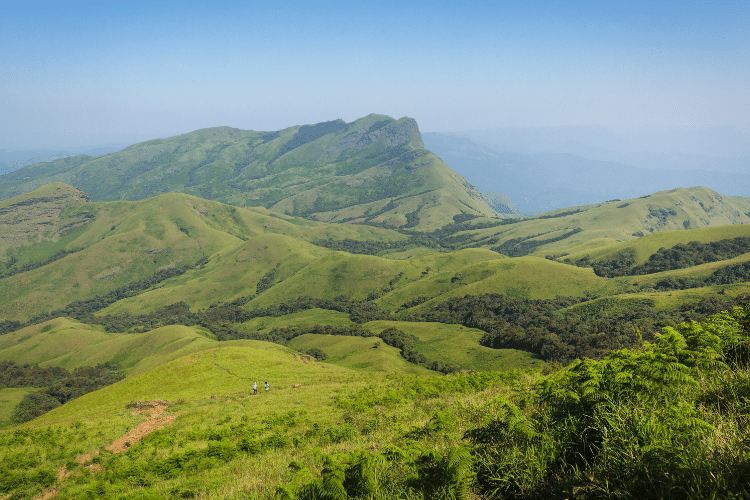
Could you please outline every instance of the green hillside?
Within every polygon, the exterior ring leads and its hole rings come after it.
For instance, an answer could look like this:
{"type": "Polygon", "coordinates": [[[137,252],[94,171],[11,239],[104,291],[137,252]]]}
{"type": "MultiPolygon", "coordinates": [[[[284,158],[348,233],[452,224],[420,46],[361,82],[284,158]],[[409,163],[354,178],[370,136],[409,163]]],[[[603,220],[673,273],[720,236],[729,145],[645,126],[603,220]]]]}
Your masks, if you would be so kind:
{"type": "Polygon", "coordinates": [[[238,207],[182,193],[168,193],[138,201],[91,201],[74,187],[57,183],[0,204],[0,236],[4,245],[0,265],[0,363],[11,361],[31,370],[60,367],[71,371],[110,363],[126,378],[69,401],[26,423],[18,424],[19,407],[40,409],[60,387],[0,387],[0,445],[0,494],[20,498],[195,498],[222,499],[321,498],[324,485],[339,484],[351,498],[441,498],[493,498],[498,487],[514,498],[556,497],[561,481],[579,488],[612,484],[624,491],[643,493],[642,483],[611,471],[612,456],[600,453],[601,438],[582,444],[576,440],[602,425],[617,430],[615,445],[645,472],[662,469],[686,482],[668,486],[674,491],[732,491],[746,483],[731,471],[745,467],[747,446],[730,436],[746,435],[746,361],[715,356],[746,356],[747,308],[712,320],[704,335],[696,323],[661,337],[661,329],[747,303],[750,290],[750,229],[745,198],[722,197],[701,188],[660,193],[637,199],[568,209],[528,219],[504,220],[464,215],[434,231],[401,231],[362,224],[322,222],[257,207],[238,207]],[[709,486],[691,484],[684,470],[662,457],[700,457],[696,450],[710,441],[728,463],[691,462],[689,470],[704,470],[709,486]],[[694,441],[665,423],[673,417],[703,430],[694,441]],[[590,397],[591,384],[597,384],[618,406],[590,397]],[[629,442],[656,443],[664,453],[630,449],[629,442]],[[524,495],[498,477],[524,477],[524,495]],[[663,385],[623,385],[623,381],[647,381],[657,373],[663,385]],[[652,394],[665,393],[676,405],[658,406],[652,394]],[[591,456],[591,462],[577,463],[580,445],[591,456]],[[632,272],[648,262],[657,271],[632,272]],[[523,476],[536,466],[544,474],[523,476]],[[257,380],[262,394],[250,395],[257,380]],[[691,390],[673,389],[684,382],[691,390]]]}
{"type": "Polygon", "coordinates": [[[314,349],[318,349],[326,354],[325,362],[359,371],[368,372],[400,373],[423,376],[437,374],[421,366],[410,363],[401,357],[398,349],[384,344],[381,339],[376,338],[352,337],[310,334],[306,334],[295,338],[288,345],[292,348],[304,353],[314,349]]]}
{"type": "MultiPolygon", "coordinates": [[[[280,214],[263,208],[240,208],[175,192],[136,202],[89,202],[81,192],[60,183],[4,202],[5,234],[19,236],[7,239],[0,302],[0,326],[11,333],[27,322],[32,325],[60,316],[100,325],[112,332],[149,332],[167,324],[200,325],[222,338],[260,338],[269,329],[293,324],[295,315],[311,310],[319,311],[299,325],[340,325],[377,320],[418,320],[448,301],[492,293],[523,301],[552,300],[559,296],[586,299],[623,296],[648,298],[659,310],[681,307],[709,297],[733,300],[748,291],[747,252],[688,267],[633,276],[623,271],[616,277],[600,274],[596,266],[625,252],[637,257],[634,264],[649,260],[665,246],[691,242],[722,242],[750,235],[750,225],[741,224],[743,199],[729,199],[698,189],[659,193],[639,199],[571,209],[528,219],[504,221],[470,218],[445,226],[447,232],[411,233],[348,223],[333,224],[280,214]],[[610,222],[621,216],[622,224],[642,224],[643,209],[653,214],[656,204],[680,198],[681,210],[700,203],[703,195],[714,200],[712,222],[726,222],[721,213],[733,208],[733,225],[655,232],[605,246],[612,238],[598,238],[602,233],[624,230],[610,222]],[[371,249],[374,255],[337,250],[338,242],[342,248],[371,249]],[[486,248],[453,249],[477,240],[486,248]],[[547,229],[541,237],[532,234],[547,229]]],[[[473,357],[454,364],[475,370],[473,357]]],[[[90,363],[110,361],[104,354],[90,363]]],[[[443,355],[441,362],[455,363],[443,355]]]]}
{"type": "Polygon", "coordinates": [[[542,363],[537,359],[525,352],[513,349],[495,349],[482,346],[479,342],[484,333],[478,329],[439,323],[407,322],[397,321],[377,321],[366,324],[367,327],[378,333],[387,328],[396,328],[417,337],[417,350],[429,359],[438,359],[448,364],[456,365],[468,370],[485,371],[499,371],[540,367],[542,363]]]}
{"type": "Polygon", "coordinates": [[[425,148],[415,120],[373,115],[348,123],[340,120],[270,132],[214,128],[139,144],[107,156],[66,158],[2,176],[0,220],[0,499],[302,499],[639,498],[747,497],[747,382],[750,287],[750,198],[724,196],[702,187],[672,189],[637,198],[562,209],[524,219],[501,193],[486,194],[497,214],[474,188],[425,148]]]}
{"type": "Polygon", "coordinates": [[[630,498],[696,498],[741,496],[748,487],[747,405],[743,397],[748,381],[748,308],[737,308],[730,312],[665,330],[663,335],[634,349],[622,349],[599,360],[584,360],[544,372],[495,372],[455,374],[448,376],[397,376],[321,363],[274,344],[245,340],[191,353],[83,396],[28,423],[0,431],[1,493],[9,498],[191,498],[220,499],[325,498],[333,491],[342,499],[375,498],[416,499],[565,497],[571,489],[630,498]],[[259,381],[259,395],[251,394],[254,381],[259,381]]]}
{"type": "MultiPolygon", "coordinates": [[[[256,282],[285,257],[279,277],[291,266],[290,274],[308,259],[332,252],[303,242],[320,237],[367,239],[395,241],[404,237],[393,231],[371,227],[321,223],[285,216],[262,209],[242,209],[181,194],[168,194],[140,202],[115,202],[95,203],[82,201],[80,191],[70,190],[69,203],[51,208],[43,201],[39,203],[61,227],[74,226],[63,232],[59,229],[44,232],[29,226],[26,220],[14,222],[11,214],[24,212],[37,206],[18,198],[9,201],[6,215],[10,220],[1,234],[11,236],[4,255],[3,286],[0,291],[0,316],[9,319],[26,319],[39,313],[63,307],[72,301],[94,297],[161,273],[178,272],[182,267],[194,265],[199,259],[209,259],[201,271],[209,276],[195,283],[208,303],[245,294],[249,287],[254,294],[256,282]],[[284,245],[300,259],[296,265],[287,255],[275,256],[276,245],[284,245]],[[234,289],[227,280],[228,275],[238,281],[234,289]],[[211,287],[222,289],[218,297],[212,293],[211,287]],[[80,224],[81,214],[86,214],[85,223],[80,224]],[[209,277],[213,283],[208,286],[204,283],[209,277]],[[233,266],[225,267],[232,260],[233,266]]],[[[31,199],[43,200],[47,188],[40,188],[31,199]]]]}
{"type": "Polygon", "coordinates": [[[188,353],[207,349],[217,345],[211,333],[202,328],[179,326],[166,326],[152,331],[125,335],[107,332],[102,328],[84,324],[65,318],[59,318],[0,336],[0,360],[12,360],[18,363],[44,366],[60,366],[70,370],[82,366],[91,366],[112,361],[131,375],[145,371],[188,353]]]}
{"type": "Polygon", "coordinates": [[[467,214],[488,216],[495,214],[476,189],[424,147],[416,122],[409,118],[395,119],[382,115],[370,115],[350,123],[341,120],[293,127],[273,132],[258,132],[221,127],[200,130],[179,136],[145,142],[102,157],[65,159],[30,166],[3,176],[0,198],[11,198],[52,182],[63,182],[79,188],[95,201],[141,200],[163,193],[180,192],[237,206],[264,207],[279,212],[328,222],[354,222],[393,227],[435,229],[453,221],[455,215],[467,214]]]}
{"type": "Polygon", "coordinates": [[[618,243],[635,240],[646,235],[667,231],[679,231],[706,227],[750,225],[750,198],[723,196],[706,188],[695,187],[687,189],[680,188],[628,200],[619,200],[578,207],[562,209],[526,218],[498,220],[475,218],[463,224],[443,228],[440,234],[448,234],[454,247],[479,246],[492,249],[509,256],[533,254],[541,256],[579,254],[605,248],[618,243]]]}
{"type": "Polygon", "coordinates": [[[707,243],[744,236],[750,236],[750,226],[744,225],[729,225],[713,226],[697,229],[676,231],[672,230],[651,233],[640,238],[582,252],[573,253],[565,256],[573,261],[587,256],[593,261],[611,258],[625,251],[632,251],[636,264],[643,264],[652,255],[661,248],[670,248],[678,244],[696,241],[703,243],[707,243]]]}

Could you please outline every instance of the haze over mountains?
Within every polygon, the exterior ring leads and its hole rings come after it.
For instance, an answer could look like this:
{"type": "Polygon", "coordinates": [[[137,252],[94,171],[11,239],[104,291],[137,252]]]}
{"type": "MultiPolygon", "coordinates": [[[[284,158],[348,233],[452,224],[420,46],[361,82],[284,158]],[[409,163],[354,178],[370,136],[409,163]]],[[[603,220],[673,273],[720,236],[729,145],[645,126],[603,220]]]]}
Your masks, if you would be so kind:
{"type": "Polygon", "coordinates": [[[720,127],[701,132],[668,133],[645,135],[618,135],[600,127],[551,127],[543,128],[482,130],[455,134],[427,133],[423,135],[426,146],[482,191],[503,191],[521,212],[528,215],[558,208],[596,203],[612,199],[625,199],[677,187],[705,186],[723,194],[745,196],[750,195],[750,136],[732,127],[720,127]]]}
{"type": "MultiPolygon", "coordinates": [[[[724,195],[743,196],[750,194],[750,135],[728,125],[700,131],[618,134],[600,126],[487,129],[456,133],[419,133],[415,124],[414,149],[423,147],[437,155],[453,170],[473,184],[497,213],[505,215],[529,215],[566,207],[586,205],[613,199],[626,199],[678,187],[704,186],[724,195]]],[[[40,186],[49,181],[61,181],[76,184],[73,176],[63,173],[74,163],[88,164],[83,170],[95,172],[88,182],[122,175],[103,166],[103,160],[82,158],[24,171],[25,183],[17,176],[0,177],[0,196],[6,198],[40,186]]],[[[171,186],[166,190],[177,190],[238,204],[272,206],[268,199],[261,200],[257,191],[252,199],[231,200],[216,193],[210,194],[205,185],[201,194],[190,188],[199,169],[206,173],[227,158],[238,179],[251,162],[255,164],[260,156],[257,142],[236,153],[227,141],[214,144],[222,150],[207,151],[200,167],[194,168],[185,188],[171,186]]],[[[158,144],[173,148],[170,154],[179,153],[178,146],[168,144],[173,138],[134,145],[141,150],[147,143],[148,166],[141,166],[133,181],[139,186],[119,195],[128,200],[146,196],[156,181],[148,176],[164,176],[164,168],[157,166],[170,164],[173,172],[176,164],[158,144]]],[[[69,150],[0,151],[0,176],[41,161],[47,163],[73,156],[77,151],[69,150]]],[[[327,213],[322,220],[340,220],[352,217],[339,207],[325,206],[326,194],[318,187],[317,207],[298,208],[310,202],[296,195],[297,208],[283,207],[287,213],[302,210],[327,213]]],[[[196,134],[230,134],[236,143],[238,130],[220,128],[180,135],[183,165],[190,161],[188,150],[196,145],[193,138],[196,134]]],[[[334,131],[341,132],[342,121],[285,129],[286,133],[295,130],[314,134],[303,141],[311,142],[334,131]]],[[[335,163],[344,158],[331,159],[330,151],[347,146],[327,144],[328,153],[318,151],[304,161],[311,166],[315,161],[335,163]]],[[[83,156],[103,156],[120,150],[126,145],[113,143],[82,151],[83,156]]],[[[220,169],[213,172],[213,183],[225,183],[232,176],[220,169]]],[[[115,199],[118,195],[100,193],[80,186],[95,199],[115,199]]],[[[346,125],[350,132],[364,123],[362,119],[346,125]]],[[[361,175],[348,180],[349,184],[363,182],[361,175]]],[[[117,161],[128,161],[128,147],[117,161]]],[[[284,163],[268,156],[264,161],[284,163]]],[[[108,179],[95,184],[108,185],[112,181],[108,179]]]]}
{"type": "Polygon", "coordinates": [[[29,149],[0,149],[0,175],[5,174],[36,163],[53,161],[60,158],[83,155],[90,156],[96,156],[103,155],[122,150],[130,144],[117,142],[119,143],[112,143],[88,146],[57,148],[29,149]]]}

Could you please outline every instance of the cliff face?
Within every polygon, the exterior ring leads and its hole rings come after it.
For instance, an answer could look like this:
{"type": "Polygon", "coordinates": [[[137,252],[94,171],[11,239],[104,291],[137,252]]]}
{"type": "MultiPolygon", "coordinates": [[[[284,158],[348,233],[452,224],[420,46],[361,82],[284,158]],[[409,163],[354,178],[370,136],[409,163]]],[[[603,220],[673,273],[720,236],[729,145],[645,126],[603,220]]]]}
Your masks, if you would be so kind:
{"type": "Polygon", "coordinates": [[[93,218],[93,214],[86,212],[79,212],[69,215],[63,214],[68,207],[90,201],[86,195],[78,189],[62,184],[52,184],[38,189],[30,193],[0,203],[0,251],[4,252],[9,248],[23,246],[38,242],[42,239],[55,239],[70,230],[88,224],[93,218]]]}

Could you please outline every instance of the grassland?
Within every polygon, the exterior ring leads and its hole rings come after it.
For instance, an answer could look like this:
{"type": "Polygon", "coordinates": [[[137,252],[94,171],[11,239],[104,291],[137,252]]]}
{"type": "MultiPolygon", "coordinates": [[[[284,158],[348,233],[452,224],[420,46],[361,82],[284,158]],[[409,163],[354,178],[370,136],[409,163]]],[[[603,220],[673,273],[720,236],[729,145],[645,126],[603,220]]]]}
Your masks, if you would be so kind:
{"type": "Polygon", "coordinates": [[[37,390],[36,388],[4,388],[0,390],[0,426],[6,427],[5,426],[9,425],[11,416],[16,407],[26,395],[37,390]]]}
{"type": "MultiPolygon", "coordinates": [[[[134,498],[145,493],[161,499],[188,491],[203,498],[271,498],[280,484],[289,487],[310,479],[286,467],[291,461],[308,470],[318,471],[325,456],[363,447],[404,446],[403,433],[416,432],[411,440],[416,447],[445,446],[459,441],[461,428],[470,422],[464,419],[458,429],[432,437],[416,437],[435,412],[457,404],[466,416],[483,404],[491,393],[457,390],[424,383],[422,376],[401,379],[309,361],[279,346],[260,342],[241,341],[230,346],[191,354],[82,397],[20,428],[21,437],[50,429],[56,446],[24,441],[24,450],[46,466],[66,468],[71,475],[53,484],[60,498],[81,497],[96,487],[103,488],[106,495],[134,498]],[[147,457],[153,463],[188,450],[198,451],[213,446],[210,435],[230,435],[238,432],[260,443],[270,440],[277,444],[272,448],[236,455],[232,460],[213,460],[193,472],[161,477],[148,473],[136,482],[119,479],[100,485],[101,479],[115,467],[127,470],[147,457]],[[136,438],[129,442],[130,451],[121,455],[108,450],[109,445],[149,419],[149,413],[125,407],[129,401],[167,399],[171,400],[166,420],[168,427],[156,432],[139,444],[136,438]],[[253,381],[270,382],[271,391],[250,396],[253,381]],[[404,390],[423,394],[416,398],[407,395],[404,390]]],[[[30,485],[24,491],[42,493],[42,487],[30,485]]],[[[3,446],[3,460],[14,452],[3,446]]]]}
{"type": "Polygon", "coordinates": [[[493,349],[480,345],[479,341],[484,334],[481,330],[464,327],[460,325],[450,325],[439,323],[430,323],[387,321],[378,321],[365,324],[368,328],[377,333],[392,326],[418,338],[417,351],[423,354],[430,360],[441,360],[447,363],[459,366],[466,370],[485,371],[498,371],[520,369],[539,368],[544,363],[525,352],[513,349],[493,349]]]}
{"type": "MultiPolygon", "coordinates": [[[[746,409],[736,398],[709,408],[694,404],[731,393],[747,384],[747,368],[719,363],[690,368],[680,362],[718,355],[710,346],[695,342],[708,328],[740,346],[748,335],[741,325],[749,311],[738,310],[697,325],[686,326],[638,349],[621,351],[603,360],[579,362],[550,374],[494,373],[441,376],[396,376],[374,371],[354,370],[301,357],[287,348],[256,341],[238,341],[184,356],[81,397],[15,429],[0,431],[0,459],[6,472],[0,487],[19,498],[140,498],[271,499],[280,496],[321,498],[337,483],[344,498],[375,496],[406,499],[494,498],[500,487],[504,498],[527,498],[562,495],[569,489],[610,485],[611,493],[660,499],[666,490],[679,497],[700,498],[712,492],[741,492],[747,488],[747,445],[741,440],[747,428],[746,409]],[[587,396],[591,383],[600,384],[603,391],[617,391],[619,402],[587,396]],[[579,455],[567,452],[582,447],[588,458],[583,470],[558,464],[576,465],[579,455]],[[272,390],[251,396],[251,385],[254,381],[269,382],[272,390]],[[653,355],[666,351],[674,354],[667,363],[654,363],[653,355]],[[685,359],[685,337],[696,346],[685,359]],[[543,433],[551,445],[539,447],[536,441],[543,433]],[[630,381],[611,386],[608,377],[630,381]],[[132,401],[146,401],[153,406],[130,406],[132,401]],[[639,474],[628,474],[626,468],[636,468],[639,474]],[[646,449],[633,446],[640,438],[646,449]],[[675,479],[660,480],[667,473],[675,479]]],[[[374,328],[393,325],[385,322],[369,325],[374,328]]]]}

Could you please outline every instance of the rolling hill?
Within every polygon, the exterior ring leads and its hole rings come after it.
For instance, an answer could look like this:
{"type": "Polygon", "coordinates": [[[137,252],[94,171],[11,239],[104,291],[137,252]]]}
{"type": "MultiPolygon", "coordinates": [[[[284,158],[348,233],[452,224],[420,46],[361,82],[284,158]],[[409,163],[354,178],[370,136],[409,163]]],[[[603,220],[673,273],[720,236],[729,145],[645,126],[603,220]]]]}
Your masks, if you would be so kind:
{"type": "Polygon", "coordinates": [[[531,218],[513,219],[469,218],[465,222],[453,223],[433,233],[401,232],[359,224],[332,224],[279,214],[262,208],[240,208],[175,192],[136,202],[91,202],[77,189],[58,183],[1,203],[0,212],[5,259],[0,296],[0,313],[3,320],[22,321],[66,307],[76,301],[96,301],[101,314],[145,314],[181,301],[192,308],[205,309],[214,304],[245,298],[246,309],[262,309],[303,297],[328,301],[342,296],[354,301],[372,302],[392,313],[419,296],[433,302],[464,293],[480,294],[490,290],[517,297],[550,298],[559,295],[580,296],[584,291],[598,295],[622,293],[629,285],[593,275],[591,270],[563,264],[562,260],[594,259],[625,248],[634,248],[643,260],[667,243],[724,239],[750,231],[750,199],[721,196],[707,189],[673,190],[634,199],[566,209],[531,218]],[[373,255],[340,251],[330,243],[365,242],[375,246],[373,255]]]}

